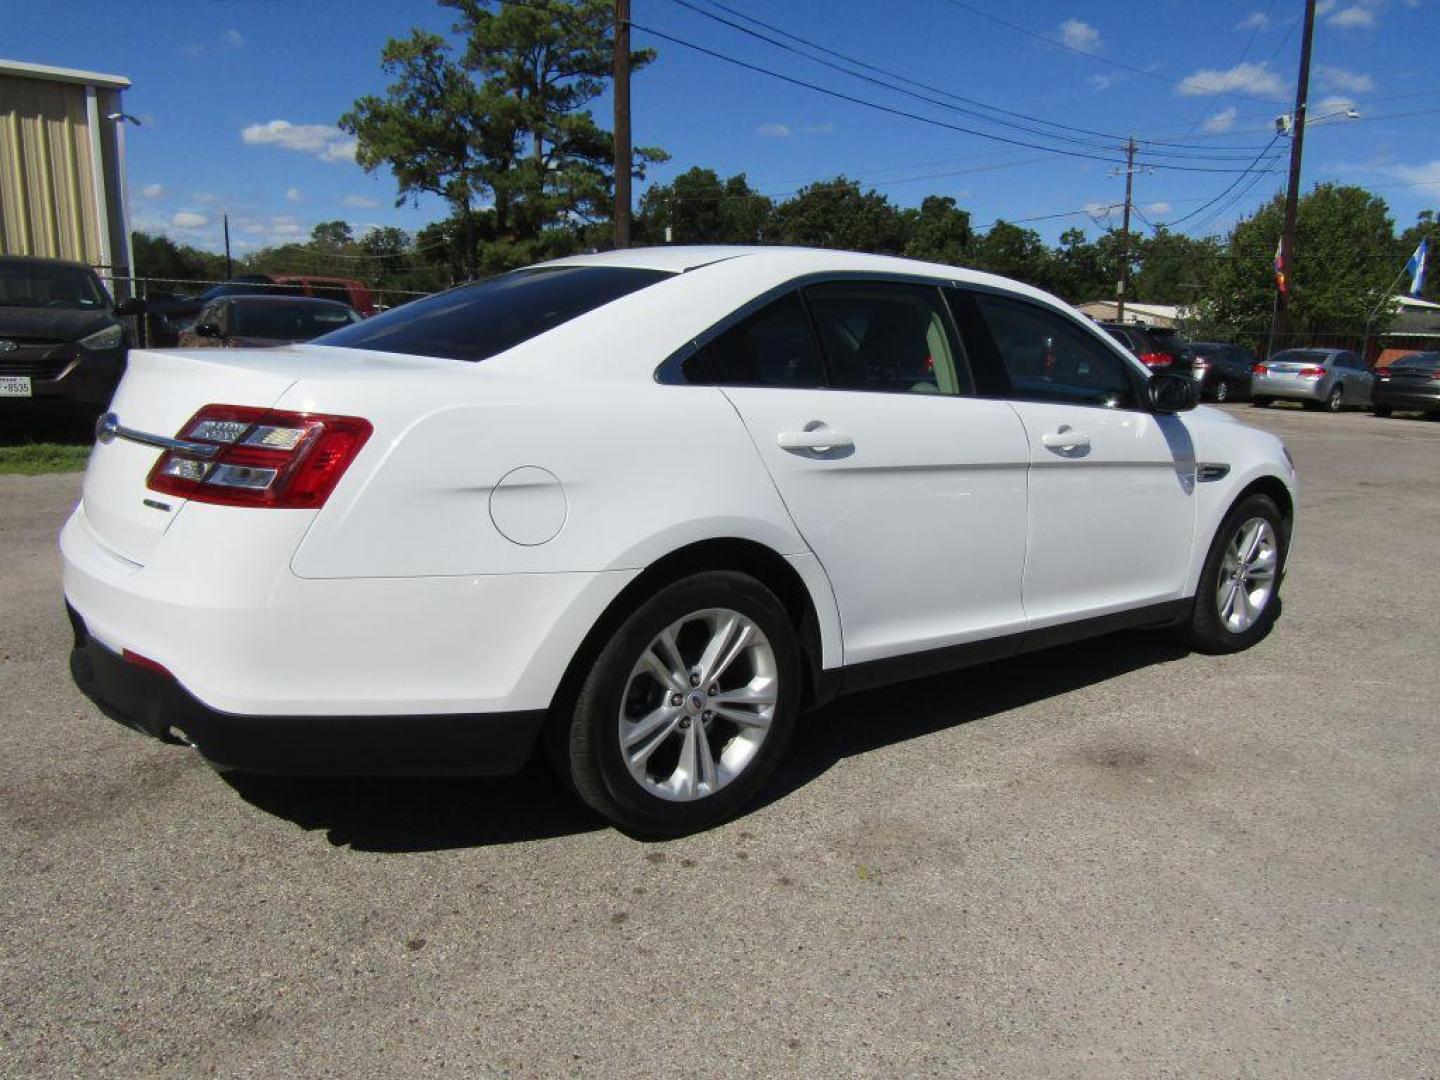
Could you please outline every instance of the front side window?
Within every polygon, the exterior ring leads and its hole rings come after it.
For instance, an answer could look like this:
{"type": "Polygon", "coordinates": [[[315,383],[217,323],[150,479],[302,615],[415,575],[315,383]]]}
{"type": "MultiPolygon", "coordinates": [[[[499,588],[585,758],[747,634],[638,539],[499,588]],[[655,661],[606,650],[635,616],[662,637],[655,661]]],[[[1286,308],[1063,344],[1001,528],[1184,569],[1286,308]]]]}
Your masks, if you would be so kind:
{"type": "Polygon", "coordinates": [[[986,388],[988,396],[1005,396],[1017,399],[1116,408],[1137,408],[1135,384],[1123,361],[1078,325],[1058,314],[1032,302],[983,292],[970,292],[957,303],[962,332],[972,358],[980,351],[988,355],[1003,384],[986,388]]]}
{"type": "Polygon", "coordinates": [[[609,266],[563,266],[520,270],[421,299],[318,338],[313,344],[363,349],[476,362],[489,358],[611,302],[671,276],[667,271],[609,266]]]}
{"type": "Polygon", "coordinates": [[[827,363],[832,387],[864,391],[956,394],[972,392],[967,367],[956,358],[940,293],[933,287],[895,283],[859,282],[818,284],[804,290],[827,363]]]}
{"type": "Polygon", "coordinates": [[[687,381],[694,384],[767,386],[797,388],[813,388],[825,385],[824,369],[811,333],[807,316],[798,292],[791,292],[762,308],[726,330],[684,361],[682,369],[687,381]]]}
{"type": "Polygon", "coordinates": [[[357,322],[358,318],[349,308],[339,305],[298,302],[273,302],[262,301],[248,304],[241,302],[232,306],[233,323],[228,332],[237,336],[296,341],[306,341],[357,322]]]}

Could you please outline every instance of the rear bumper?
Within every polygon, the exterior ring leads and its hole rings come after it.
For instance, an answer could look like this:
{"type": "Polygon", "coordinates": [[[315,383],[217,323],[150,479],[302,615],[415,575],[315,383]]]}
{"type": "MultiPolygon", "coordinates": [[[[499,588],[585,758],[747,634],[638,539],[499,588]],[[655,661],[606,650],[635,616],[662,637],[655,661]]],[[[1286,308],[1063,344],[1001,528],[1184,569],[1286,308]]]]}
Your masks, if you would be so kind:
{"type": "Polygon", "coordinates": [[[1431,411],[1440,410],[1440,388],[1433,390],[1406,389],[1392,388],[1383,383],[1377,383],[1372,391],[1371,404],[1405,410],[1409,409],[1431,411]]]}
{"type": "Polygon", "coordinates": [[[106,716],[130,728],[168,742],[188,742],[216,766],[240,771],[284,775],[505,775],[519,770],[530,756],[546,717],[543,710],[498,713],[336,716],[248,716],[223,712],[204,705],[172,677],[127,661],[91,637],[81,616],[67,604],[75,638],[69,664],[74,682],[106,716]]]}
{"type": "Polygon", "coordinates": [[[1303,382],[1287,380],[1283,381],[1264,377],[1252,377],[1250,389],[1253,397],[1284,399],[1307,401],[1323,401],[1330,387],[1324,379],[1307,380],[1303,382]]]}

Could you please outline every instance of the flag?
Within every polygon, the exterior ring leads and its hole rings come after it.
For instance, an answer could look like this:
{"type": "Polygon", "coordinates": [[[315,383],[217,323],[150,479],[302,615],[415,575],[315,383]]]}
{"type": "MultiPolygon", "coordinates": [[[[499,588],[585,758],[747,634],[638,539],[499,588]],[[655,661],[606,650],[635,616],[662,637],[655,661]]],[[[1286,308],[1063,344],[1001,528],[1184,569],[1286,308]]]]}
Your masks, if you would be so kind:
{"type": "Polygon", "coordinates": [[[1283,294],[1288,294],[1288,284],[1284,262],[1283,241],[1283,235],[1278,242],[1274,262],[1274,269],[1277,289],[1283,294]]]}
{"type": "Polygon", "coordinates": [[[1428,252],[1428,238],[1423,238],[1405,266],[1404,273],[1411,277],[1411,283],[1409,294],[1413,297],[1418,297],[1423,289],[1428,252]]]}

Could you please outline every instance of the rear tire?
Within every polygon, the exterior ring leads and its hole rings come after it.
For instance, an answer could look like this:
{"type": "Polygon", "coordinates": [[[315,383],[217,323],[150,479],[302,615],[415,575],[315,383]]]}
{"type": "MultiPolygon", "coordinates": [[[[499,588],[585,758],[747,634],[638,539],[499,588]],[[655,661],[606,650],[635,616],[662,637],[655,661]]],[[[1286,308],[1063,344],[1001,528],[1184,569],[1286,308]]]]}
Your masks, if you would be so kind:
{"type": "Polygon", "coordinates": [[[1272,399],[1264,397],[1252,397],[1251,405],[1260,408],[1268,408],[1272,403],[1272,399]]]}
{"type": "Polygon", "coordinates": [[[1268,634],[1280,612],[1279,595],[1290,539],[1283,519],[1273,499],[1257,493],[1246,498],[1231,509],[1216,532],[1202,571],[1190,616],[1179,630],[1189,647],[1206,654],[1225,654],[1249,648],[1268,634]]]}
{"type": "Polygon", "coordinates": [[[744,808],[758,793],[778,763],[792,733],[801,702],[802,670],[797,634],[783,606],[770,590],[751,576],[731,571],[711,571],[692,575],[661,589],[626,618],[594,661],[577,694],[565,729],[557,733],[557,753],[580,799],[624,831],[642,837],[673,837],[715,826],[744,808]]]}

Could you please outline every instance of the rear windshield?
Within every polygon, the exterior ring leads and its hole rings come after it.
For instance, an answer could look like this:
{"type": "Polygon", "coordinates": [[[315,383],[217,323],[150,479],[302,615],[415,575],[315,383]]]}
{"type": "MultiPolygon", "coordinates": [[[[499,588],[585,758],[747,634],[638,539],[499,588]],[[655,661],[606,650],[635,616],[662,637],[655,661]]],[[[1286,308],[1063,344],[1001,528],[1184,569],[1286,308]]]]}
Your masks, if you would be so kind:
{"type": "Polygon", "coordinates": [[[1440,367],[1440,353],[1431,352],[1409,354],[1398,359],[1390,365],[1390,370],[1416,369],[1427,370],[1433,368],[1440,367]]]}
{"type": "Polygon", "coordinates": [[[632,268],[583,266],[525,269],[425,298],[321,337],[315,344],[472,361],[484,360],[624,296],[672,275],[665,271],[632,268]]]}
{"type": "Polygon", "coordinates": [[[37,266],[33,264],[0,265],[0,306],[81,310],[95,310],[109,306],[93,273],[82,268],[66,266],[37,266]]]}
{"type": "Polygon", "coordinates": [[[1330,358],[1330,354],[1324,352],[1307,350],[1285,350],[1272,355],[1270,362],[1290,362],[1312,364],[1322,364],[1330,358]]]}
{"type": "Polygon", "coordinates": [[[295,341],[307,341],[357,322],[359,317],[348,308],[337,305],[308,303],[262,302],[255,303],[238,302],[234,304],[232,334],[237,336],[295,341]]]}

